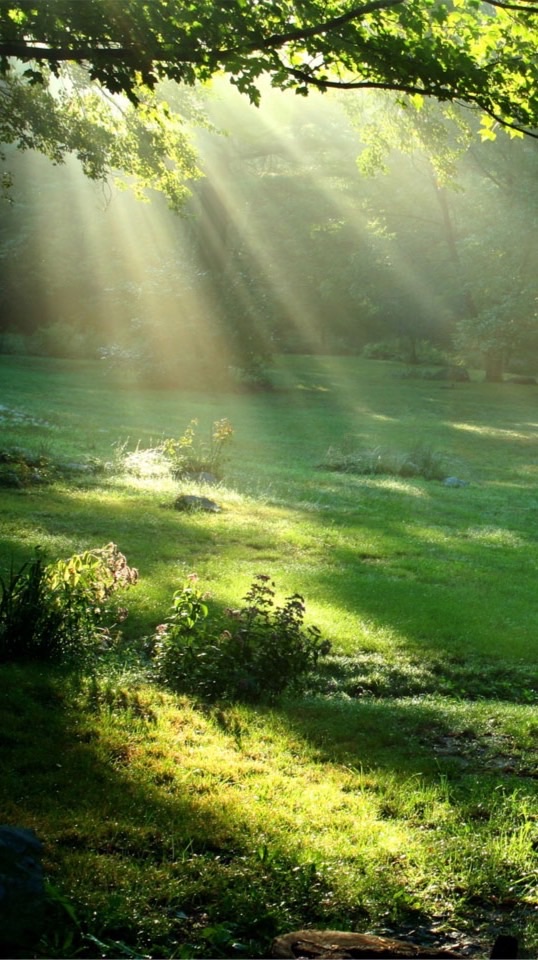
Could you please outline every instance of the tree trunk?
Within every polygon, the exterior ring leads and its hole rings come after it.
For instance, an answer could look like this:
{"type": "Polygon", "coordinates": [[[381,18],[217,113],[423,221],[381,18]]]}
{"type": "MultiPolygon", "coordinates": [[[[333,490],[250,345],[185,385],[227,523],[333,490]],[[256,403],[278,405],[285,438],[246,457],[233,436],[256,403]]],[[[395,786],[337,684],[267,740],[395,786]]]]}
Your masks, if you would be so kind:
{"type": "Polygon", "coordinates": [[[503,350],[489,350],[485,356],[485,376],[486,382],[490,382],[495,383],[502,382],[505,368],[505,355],[503,350]]]}

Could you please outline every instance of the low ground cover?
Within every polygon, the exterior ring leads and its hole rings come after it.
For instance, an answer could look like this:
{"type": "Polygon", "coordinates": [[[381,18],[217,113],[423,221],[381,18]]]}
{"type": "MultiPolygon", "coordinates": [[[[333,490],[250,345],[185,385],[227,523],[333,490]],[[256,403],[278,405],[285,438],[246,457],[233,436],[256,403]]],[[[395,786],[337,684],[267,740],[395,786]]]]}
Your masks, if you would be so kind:
{"type": "Polygon", "coordinates": [[[53,886],[41,956],[263,956],[275,934],[308,925],[419,934],[466,945],[488,945],[498,929],[517,932],[529,957],[538,947],[536,865],[538,842],[537,610],[535,604],[538,455],[534,389],[517,385],[456,384],[401,380],[396,365],[356,359],[283,358],[274,372],[275,390],[263,395],[139,391],[132,382],[110,380],[97,364],[2,358],[3,449],[20,449],[72,467],[52,474],[50,482],[2,488],[1,575],[27,561],[38,544],[53,561],[114,541],[141,575],[129,598],[121,648],[109,651],[91,672],[44,665],[5,664],[1,669],[0,820],[34,827],[45,843],[47,877],[53,886]],[[238,607],[256,573],[276,582],[279,603],[298,592],[306,599],[306,617],[333,645],[306,693],[271,705],[199,704],[150,681],[143,641],[165,617],[174,590],[194,570],[218,609],[238,607]],[[180,437],[194,417],[203,430],[226,418],[234,432],[222,478],[214,486],[190,477],[175,479],[150,452],[166,437],[180,437]],[[408,452],[419,443],[469,486],[445,487],[441,478],[323,469],[329,448],[408,452]],[[222,506],[219,514],[179,513],[172,508],[178,492],[208,495],[222,506]]]}

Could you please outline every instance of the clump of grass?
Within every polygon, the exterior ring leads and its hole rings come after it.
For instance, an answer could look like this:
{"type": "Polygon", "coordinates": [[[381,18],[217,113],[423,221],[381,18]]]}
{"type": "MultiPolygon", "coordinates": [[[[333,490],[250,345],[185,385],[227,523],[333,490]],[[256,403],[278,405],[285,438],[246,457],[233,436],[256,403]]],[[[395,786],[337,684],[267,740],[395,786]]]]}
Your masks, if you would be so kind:
{"type": "Polygon", "coordinates": [[[444,455],[427,446],[418,445],[407,452],[398,452],[378,446],[368,449],[353,449],[345,442],[340,446],[330,446],[321,465],[320,469],[359,475],[386,475],[402,477],[421,477],[428,480],[440,480],[448,475],[444,455]]]}

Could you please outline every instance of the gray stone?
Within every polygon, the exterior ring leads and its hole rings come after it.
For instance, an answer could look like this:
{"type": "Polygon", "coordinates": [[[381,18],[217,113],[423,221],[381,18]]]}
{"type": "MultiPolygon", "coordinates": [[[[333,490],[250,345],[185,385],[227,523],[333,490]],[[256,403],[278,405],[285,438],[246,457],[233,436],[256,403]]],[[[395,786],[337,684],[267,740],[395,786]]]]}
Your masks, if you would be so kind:
{"type": "Polygon", "coordinates": [[[42,845],[34,831],[21,827],[2,825],[0,829],[0,926],[2,947],[28,947],[36,942],[41,934],[44,920],[45,893],[41,861],[42,845]]]}
{"type": "Polygon", "coordinates": [[[454,476],[444,478],[443,483],[444,485],[450,487],[465,487],[469,485],[469,482],[454,476]]]}
{"type": "Polygon", "coordinates": [[[208,498],[200,496],[183,494],[177,497],[174,504],[175,509],[181,511],[201,511],[217,513],[222,511],[218,504],[208,498]]]}

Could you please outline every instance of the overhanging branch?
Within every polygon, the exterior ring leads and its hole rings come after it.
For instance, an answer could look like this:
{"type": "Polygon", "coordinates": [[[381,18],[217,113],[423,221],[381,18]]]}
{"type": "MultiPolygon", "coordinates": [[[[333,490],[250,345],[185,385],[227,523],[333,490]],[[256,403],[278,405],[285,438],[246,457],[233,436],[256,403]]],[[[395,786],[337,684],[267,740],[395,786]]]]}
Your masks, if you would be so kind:
{"type": "Polygon", "coordinates": [[[369,14],[384,9],[388,9],[403,4],[407,0],[370,0],[372,1],[354,8],[346,13],[311,27],[301,28],[281,34],[275,34],[262,41],[251,49],[268,49],[277,48],[291,42],[304,40],[333,31],[341,26],[354,20],[358,20],[369,14]]]}
{"type": "MultiPolygon", "coordinates": [[[[247,54],[257,51],[276,49],[292,42],[299,42],[331,32],[348,23],[380,10],[389,9],[404,4],[408,0],[370,0],[338,16],[309,27],[301,27],[285,32],[249,40],[234,47],[219,49],[212,52],[211,59],[225,61],[227,57],[240,53],[247,54]]],[[[130,47],[94,45],[50,47],[37,42],[5,41],[0,44],[0,57],[12,58],[60,63],[66,61],[122,61],[137,60],[139,52],[130,47]]],[[[156,47],[145,58],[147,62],[171,63],[178,61],[202,65],[207,58],[196,53],[188,54],[176,48],[156,47]]]]}

